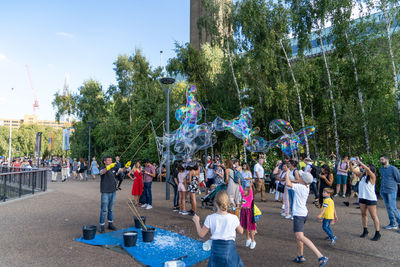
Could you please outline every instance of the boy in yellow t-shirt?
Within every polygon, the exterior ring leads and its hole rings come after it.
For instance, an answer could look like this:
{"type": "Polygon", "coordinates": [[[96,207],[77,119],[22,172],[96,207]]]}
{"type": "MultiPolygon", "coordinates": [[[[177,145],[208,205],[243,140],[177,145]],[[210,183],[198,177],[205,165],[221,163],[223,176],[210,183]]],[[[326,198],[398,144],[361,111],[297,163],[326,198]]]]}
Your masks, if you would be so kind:
{"type": "Polygon", "coordinates": [[[323,203],[320,214],[316,217],[321,221],[322,221],[322,227],[323,229],[328,235],[326,239],[330,241],[331,245],[333,245],[336,243],[337,237],[333,235],[330,225],[336,223],[338,220],[335,207],[334,202],[330,196],[334,193],[333,189],[329,188],[324,188],[323,193],[323,203]]]}

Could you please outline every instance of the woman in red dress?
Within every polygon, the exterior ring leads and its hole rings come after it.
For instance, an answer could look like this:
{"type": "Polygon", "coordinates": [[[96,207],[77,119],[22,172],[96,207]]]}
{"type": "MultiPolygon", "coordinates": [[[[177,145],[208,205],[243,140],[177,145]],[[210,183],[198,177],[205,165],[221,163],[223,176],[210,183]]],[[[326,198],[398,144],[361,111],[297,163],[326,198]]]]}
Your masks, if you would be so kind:
{"type": "Polygon", "coordinates": [[[128,177],[132,180],[133,180],[132,194],[134,197],[135,204],[138,205],[140,196],[143,192],[143,183],[142,170],[141,166],[140,161],[136,161],[135,165],[134,166],[130,172],[128,173],[128,177]],[[133,172],[133,178],[131,175],[133,172]]]}

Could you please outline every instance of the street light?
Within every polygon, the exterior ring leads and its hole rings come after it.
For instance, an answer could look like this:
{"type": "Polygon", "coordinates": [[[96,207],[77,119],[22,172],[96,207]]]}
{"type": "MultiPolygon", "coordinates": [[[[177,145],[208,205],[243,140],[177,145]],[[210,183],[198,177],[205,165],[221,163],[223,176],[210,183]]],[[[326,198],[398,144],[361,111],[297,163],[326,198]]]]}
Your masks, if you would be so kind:
{"type": "MultiPolygon", "coordinates": [[[[162,78],[159,80],[163,88],[167,95],[167,112],[166,117],[167,128],[166,130],[168,136],[170,131],[169,110],[169,96],[170,92],[173,88],[173,84],[175,83],[175,79],[171,78],[162,78]]],[[[166,200],[170,200],[170,189],[168,181],[169,181],[170,177],[170,158],[169,160],[170,154],[170,147],[169,140],[168,138],[167,148],[167,152],[166,150],[167,155],[166,164],[166,200]]],[[[162,167],[161,165],[160,168],[162,167]]]]}
{"type": "Polygon", "coordinates": [[[94,122],[92,121],[88,121],[87,123],[89,127],[88,143],[88,161],[90,164],[91,160],[90,158],[91,154],[90,156],[91,146],[91,128],[94,124],[94,122]]]}
{"type": "MultiPolygon", "coordinates": [[[[209,104],[209,101],[205,100],[201,102],[201,106],[202,105],[205,112],[205,123],[207,123],[207,112],[209,104]]],[[[207,147],[205,150],[205,165],[203,166],[207,166],[207,147]]]]}

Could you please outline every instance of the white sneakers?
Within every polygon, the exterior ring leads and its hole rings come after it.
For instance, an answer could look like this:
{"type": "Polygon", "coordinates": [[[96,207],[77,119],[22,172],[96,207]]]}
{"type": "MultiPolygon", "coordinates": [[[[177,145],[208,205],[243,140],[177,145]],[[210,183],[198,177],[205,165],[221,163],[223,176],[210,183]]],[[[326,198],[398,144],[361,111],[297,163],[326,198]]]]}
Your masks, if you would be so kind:
{"type": "Polygon", "coordinates": [[[250,247],[250,249],[254,249],[256,245],[256,244],[255,240],[253,243],[251,240],[252,239],[248,239],[247,241],[246,239],[246,247],[250,247]]]}
{"type": "Polygon", "coordinates": [[[285,209],[285,205],[283,204],[281,208],[283,211],[285,209]]]}
{"type": "Polygon", "coordinates": [[[284,217],[287,219],[291,219],[293,217],[289,214],[284,217]]]}
{"type": "Polygon", "coordinates": [[[147,207],[147,204],[144,204],[140,207],[145,208],[147,207]]]}
{"type": "Polygon", "coordinates": [[[146,210],[152,209],[152,205],[147,205],[146,210]]]}

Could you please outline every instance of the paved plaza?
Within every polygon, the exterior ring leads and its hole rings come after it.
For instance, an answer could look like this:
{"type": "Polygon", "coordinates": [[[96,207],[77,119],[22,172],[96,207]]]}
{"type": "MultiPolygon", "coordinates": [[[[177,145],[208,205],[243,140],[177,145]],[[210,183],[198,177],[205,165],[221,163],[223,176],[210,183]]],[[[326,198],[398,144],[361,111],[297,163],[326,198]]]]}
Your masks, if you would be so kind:
{"type": "MultiPolygon", "coordinates": [[[[49,183],[49,191],[43,194],[7,203],[0,204],[0,266],[142,266],[129,255],[101,247],[86,245],[73,240],[82,234],[82,224],[98,224],[100,204],[99,179],[85,182],[73,181],[49,183]]],[[[333,226],[334,234],[338,236],[338,241],[334,247],[324,240],[325,234],[316,218],[318,210],[309,204],[309,217],[305,229],[305,233],[329,259],[328,266],[400,266],[400,234],[393,231],[382,230],[382,239],[377,242],[359,238],[362,229],[360,211],[354,207],[347,208],[342,204],[343,198],[335,198],[339,222],[333,226]]],[[[254,252],[245,247],[245,236],[239,235],[236,240],[237,248],[245,266],[297,266],[291,261],[296,255],[296,244],[292,230],[292,222],[280,216],[280,203],[273,202],[272,195],[268,194],[268,201],[264,203],[256,202],[264,214],[258,223],[257,245],[254,252]]],[[[165,183],[153,182],[153,210],[141,210],[142,215],[147,216],[147,224],[183,234],[198,239],[190,216],[182,216],[172,212],[172,201],[165,201],[165,183]]],[[[117,191],[117,200],[115,206],[115,223],[118,228],[125,228],[133,225],[132,216],[125,202],[130,196],[132,182],[125,179],[121,191],[117,191]]],[[[383,201],[379,200],[378,215],[382,225],[387,225],[388,221],[383,201]]],[[[305,257],[308,262],[302,266],[316,266],[317,260],[309,249],[305,248],[305,257]]],[[[213,210],[199,208],[201,222],[213,210]]],[[[374,233],[372,219],[369,221],[370,239],[374,233]]],[[[206,266],[206,261],[197,266],[206,266]]],[[[256,201],[261,198],[257,194],[256,201]]]]}

